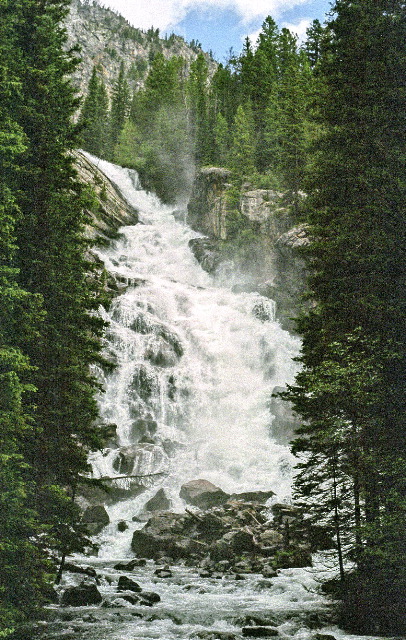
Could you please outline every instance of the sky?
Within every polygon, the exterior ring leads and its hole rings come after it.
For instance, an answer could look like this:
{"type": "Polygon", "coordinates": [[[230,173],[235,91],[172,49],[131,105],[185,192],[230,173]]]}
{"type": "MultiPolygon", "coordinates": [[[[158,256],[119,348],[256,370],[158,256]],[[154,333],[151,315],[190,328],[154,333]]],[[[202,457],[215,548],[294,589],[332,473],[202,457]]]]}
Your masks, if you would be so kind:
{"type": "Polygon", "coordinates": [[[226,62],[231,48],[234,53],[240,53],[245,36],[250,36],[254,44],[265,18],[270,15],[274,18],[280,27],[287,27],[303,40],[307,28],[313,20],[318,18],[322,23],[331,7],[331,0],[99,0],[101,4],[115,9],[136,27],[146,30],[152,26],[160,29],[161,35],[173,33],[183,36],[188,43],[193,40],[200,43],[204,51],[211,51],[218,62],[226,62]]]}

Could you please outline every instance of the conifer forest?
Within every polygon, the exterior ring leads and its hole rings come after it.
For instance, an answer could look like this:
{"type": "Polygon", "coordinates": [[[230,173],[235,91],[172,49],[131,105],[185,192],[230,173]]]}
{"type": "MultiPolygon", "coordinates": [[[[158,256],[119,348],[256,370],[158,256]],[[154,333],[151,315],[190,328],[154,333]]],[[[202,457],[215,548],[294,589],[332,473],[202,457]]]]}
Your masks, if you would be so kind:
{"type": "MultiPolygon", "coordinates": [[[[96,60],[85,93],[80,96],[72,78],[81,60],[80,46],[69,47],[66,27],[71,0],[0,0],[0,548],[0,638],[87,638],[94,640],[129,638],[239,640],[234,621],[208,631],[156,631],[107,632],[84,631],[45,636],[37,623],[66,602],[61,585],[71,562],[91,565],[103,540],[88,525],[82,511],[103,504],[111,516],[122,498],[104,479],[155,475],[154,467],[141,470],[126,463],[133,441],[121,441],[120,460],[111,472],[91,472],[94,454],[119,450],[109,443],[115,414],[100,416],[108,381],[118,365],[105,346],[118,318],[119,285],[112,286],[108,271],[120,262],[109,247],[120,245],[121,255],[129,244],[117,229],[102,237],[89,232],[106,200],[105,187],[79,179],[76,150],[104,166],[125,168],[159,204],[160,212],[186,211],[198,174],[224,176],[224,228],[215,241],[217,275],[235,263],[249,270],[258,250],[261,223],[244,215],[240,198],[246,193],[277,194],[280,209],[307,238],[297,250],[305,274],[297,298],[297,312],[286,330],[272,317],[276,354],[282,341],[299,343],[283,356],[295,374],[274,385],[263,403],[290,407],[293,426],[283,450],[294,460],[289,497],[278,500],[295,514],[281,522],[280,545],[274,553],[260,507],[237,507],[252,520],[233,524],[221,505],[171,507],[198,530],[173,536],[194,538],[193,552],[136,553],[142,529],[135,529],[131,556],[196,563],[212,576],[222,568],[239,575],[245,561],[266,579],[264,565],[255,569],[257,558],[266,556],[271,579],[306,565],[304,541],[295,537],[295,517],[310,534],[309,554],[327,553],[331,570],[317,581],[332,620],[301,633],[280,622],[241,622],[243,636],[327,640],[351,637],[403,637],[406,632],[406,485],[405,382],[406,4],[399,0],[335,0],[324,24],[314,19],[303,42],[268,16],[255,43],[246,38],[242,50],[220,64],[193,42],[191,59],[169,52],[175,36],[163,40],[154,29],[144,32],[126,26],[128,36],[150,42],[149,55],[131,66],[123,59],[110,89],[96,60]],[[219,538],[234,549],[220,553],[219,538]]],[[[175,324],[146,324],[158,302],[137,304],[146,314],[126,325],[141,340],[157,339],[163,350],[150,353],[131,380],[139,396],[131,417],[144,451],[156,451],[158,429],[175,428],[185,405],[205,416],[204,402],[193,398],[176,366],[195,357],[183,335],[175,324]],[[158,413],[150,364],[158,366],[168,397],[165,417],[158,413]]],[[[271,297],[244,291],[238,301],[254,300],[255,322],[235,330],[260,336],[258,352],[251,349],[252,369],[264,366],[271,297]]],[[[155,270],[155,263],[125,283],[139,293],[155,270]]],[[[251,398],[229,393],[229,415],[238,416],[251,398]]],[[[212,287],[204,273],[193,281],[195,301],[212,287]]],[[[254,409],[241,437],[256,442],[254,409]]],[[[170,462],[181,448],[166,437],[161,438],[170,462]]],[[[134,220],[133,228],[147,235],[148,224],[134,220]]],[[[201,426],[198,443],[215,437],[201,426]]],[[[269,586],[258,587],[266,609],[269,586]]],[[[250,473],[257,478],[264,472],[252,464],[250,473]]],[[[128,528],[127,519],[120,516],[119,531],[128,528]]],[[[178,286],[171,270],[167,288],[178,286]]],[[[273,508],[276,523],[283,507],[273,508]]],[[[230,364],[230,378],[240,377],[230,364]]],[[[252,490],[265,489],[258,480],[252,490]]],[[[228,367],[226,358],[216,368],[228,367]]],[[[172,509],[167,503],[157,513],[172,509]]]]}

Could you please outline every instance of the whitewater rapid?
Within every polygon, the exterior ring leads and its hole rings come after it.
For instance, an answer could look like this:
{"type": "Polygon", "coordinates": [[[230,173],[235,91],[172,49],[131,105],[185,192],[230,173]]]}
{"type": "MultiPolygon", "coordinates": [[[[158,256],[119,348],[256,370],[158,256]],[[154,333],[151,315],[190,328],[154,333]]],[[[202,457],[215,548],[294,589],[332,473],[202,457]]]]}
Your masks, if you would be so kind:
{"type": "Polygon", "coordinates": [[[103,422],[117,424],[117,446],[91,456],[95,477],[112,477],[122,475],[116,457],[138,443],[139,450],[135,468],[137,474],[159,474],[143,495],[121,501],[108,507],[112,521],[130,520],[159,488],[163,488],[175,511],[184,508],[178,492],[182,483],[200,478],[210,481],[229,493],[258,490],[273,490],[278,500],[287,499],[290,493],[294,459],[286,446],[278,443],[272,435],[272,417],[269,406],[273,389],[294,381],[295,366],[292,359],[299,351],[299,341],[281,328],[275,317],[274,302],[255,293],[234,293],[237,275],[232,273],[228,284],[202,270],[187,244],[199,235],[184,223],[175,208],[163,205],[156,196],[143,190],[135,172],[88,156],[119,190],[125,199],[138,211],[139,224],[120,228],[120,237],[98,253],[108,272],[127,287],[125,292],[115,298],[108,312],[103,312],[108,323],[106,351],[116,364],[114,372],[104,375],[103,382],[105,390],[99,401],[103,422]],[[139,423],[147,425],[147,433],[140,432],[139,423]]]}

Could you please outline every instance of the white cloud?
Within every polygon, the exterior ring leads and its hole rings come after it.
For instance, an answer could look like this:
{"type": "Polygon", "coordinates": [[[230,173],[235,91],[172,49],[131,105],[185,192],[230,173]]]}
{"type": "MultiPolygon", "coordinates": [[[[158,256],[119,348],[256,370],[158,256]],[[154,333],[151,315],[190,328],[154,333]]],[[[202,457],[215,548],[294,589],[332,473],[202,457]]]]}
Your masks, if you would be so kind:
{"type": "Polygon", "coordinates": [[[306,31],[310,26],[312,22],[312,18],[305,18],[296,23],[288,23],[286,22],[282,23],[282,27],[289,29],[292,33],[298,36],[299,43],[303,42],[306,38],[306,31]]]}
{"type": "Polygon", "coordinates": [[[264,18],[268,15],[278,17],[283,11],[291,9],[301,4],[305,4],[310,0],[101,0],[101,3],[116,10],[137,27],[145,29],[151,26],[164,30],[174,28],[186,15],[190,9],[207,9],[211,7],[234,10],[240,16],[242,23],[248,23],[255,19],[264,18]]]}

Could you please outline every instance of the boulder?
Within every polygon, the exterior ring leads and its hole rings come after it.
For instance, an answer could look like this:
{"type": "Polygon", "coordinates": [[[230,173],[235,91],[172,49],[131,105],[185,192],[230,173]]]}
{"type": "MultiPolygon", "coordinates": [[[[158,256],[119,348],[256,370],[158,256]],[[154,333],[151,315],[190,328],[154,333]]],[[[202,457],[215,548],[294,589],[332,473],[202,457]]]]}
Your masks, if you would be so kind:
{"type": "Polygon", "coordinates": [[[90,584],[83,582],[80,585],[68,587],[63,593],[61,599],[61,604],[64,606],[72,606],[77,607],[82,606],[97,605],[102,602],[102,597],[95,584],[90,584]]]}
{"type": "Polygon", "coordinates": [[[117,525],[117,529],[119,532],[123,532],[127,530],[129,528],[127,522],[122,520],[123,521],[119,521],[117,525]]]}
{"type": "Polygon", "coordinates": [[[240,493],[231,495],[231,500],[242,500],[246,502],[257,502],[263,504],[270,498],[276,494],[270,490],[268,491],[257,491],[240,493]]]}
{"type": "Polygon", "coordinates": [[[152,605],[161,601],[161,597],[157,593],[153,592],[146,592],[142,591],[140,594],[140,597],[142,601],[141,604],[145,604],[148,606],[152,606],[152,605]]]}
{"type": "Polygon", "coordinates": [[[145,508],[149,511],[155,511],[168,510],[171,504],[169,499],[167,497],[163,488],[158,490],[158,491],[153,498],[152,498],[145,504],[145,508]]]}
{"type": "Polygon", "coordinates": [[[266,637],[275,637],[279,635],[278,630],[273,627],[265,626],[248,626],[242,628],[242,635],[245,637],[251,637],[255,638],[266,637]]]}
{"type": "Polygon", "coordinates": [[[196,633],[196,637],[202,640],[237,640],[237,635],[231,632],[219,631],[208,630],[204,630],[196,633]]]}
{"type": "Polygon", "coordinates": [[[276,569],[273,567],[269,565],[265,565],[262,570],[262,576],[265,578],[272,578],[277,577],[278,573],[276,569]]]}
{"type": "Polygon", "coordinates": [[[187,503],[201,508],[206,509],[216,505],[223,504],[227,501],[230,496],[221,489],[205,479],[196,479],[188,482],[182,485],[179,496],[187,503]]]}
{"type": "Polygon", "coordinates": [[[156,559],[160,558],[162,553],[171,557],[171,558],[178,559],[185,556],[185,549],[176,542],[170,534],[166,534],[160,535],[150,531],[143,529],[134,532],[131,544],[133,551],[140,556],[145,558],[156,559]]]}
{"type": "Polygon", "coordinates": [[[221,540],[227,543],[235,554],[240,555],[244,552],[254,552],[257,548],[253,538],[252,534],[244,530],[240,529],[236,529],[227,533],[223,536],[221,540]]]}
{"type": "Polygon", "coordinates": [[[154,575],[160,578],[169,578],[173,577],[173,574],[170,569],[165,567],[166,568],[161,568],[156,570],[154,573],[154,575]]]}
{"type": "Polygon", "coordinates": [[[89,535],[96,535],[101,532],[104,527],[110,523],[110,519],[108,513],[103,505],[96,505],[90,506],[84,511],[82,518],[82,523],[86,524],[87,532],[88,530],[89,535]]]}
{"type": "Polygon", "coordinates": [[[126,576],[120,576],[118,583],[118,588],[117,586],[118,591],[131,591],[136,592],[138,593],[142,591],[140,585],[128,577],[126,576]]]}
{"type": "Polygon", "coordinates": [[[116,564],[113,568],[116,570],[128,571],[132,571],[137,567],[141,567],[146,565],[146,560],[144,559],[133,559],[133,560],[127,563],[120,563],[116,564]]]}
{"type": "Polygon", "coordinates": [[[71,573],[82,574],[95,578],[97,574],[95,569],[91,567],[86,567],[78,566],[68,562],[65,562],[64,565],[63,570],[71,573]]]}

